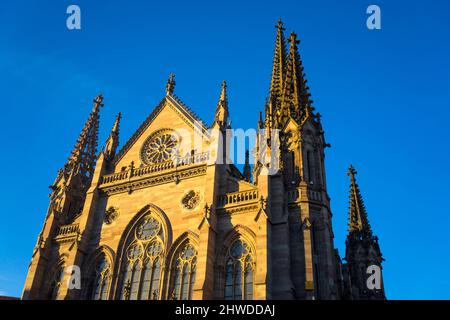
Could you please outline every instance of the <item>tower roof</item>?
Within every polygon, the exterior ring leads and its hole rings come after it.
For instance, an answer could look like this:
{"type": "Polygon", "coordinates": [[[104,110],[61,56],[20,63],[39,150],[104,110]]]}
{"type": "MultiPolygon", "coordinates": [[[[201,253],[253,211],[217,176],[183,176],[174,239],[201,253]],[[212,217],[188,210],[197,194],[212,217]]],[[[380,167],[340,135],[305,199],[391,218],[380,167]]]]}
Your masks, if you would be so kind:
{"type": "Polygon", "coordinates": [[[89,178],[92,176],[94,170],[97,153],[99,118],[100,107],[102,107],[103,97],[101,93],[93,99],[94,106],[82,130],[72,151],[67,163],[65,164],[63,172],[66,177],[70,175],[80,174],[89,178]]]}
{"type": "Polygon", "coordinates": [[[271,80],[269,93],[269,97],[266,102],[265,109],[265,123],[266,127],[270,128],[274,126],[275,115],[276,115],[282,93],[283,83],[285,78],[286,64],[286,46],[284,34],[283,22],[279,18],[277,25],[274,27],[277,29],[275,43],[273,60],[271,80]]]}
{"type": "Polygon", "coordinates": [[[174,91],[175,85],[176,83],[174,79],[175,77],[174,73],[170,73],[169,77],[167,81],[166,88],[166,94],[168,95],[172,95],[174,91]]]}
{"type": "Polygon", "coordinates": [[[281,107],[278,113],[279,117],[284,119],[287,117],[292,117],[300,124],[310,115],[313,109],[311,105],[312,101],[310,98],[309,88],[307,84],[301,59],[297,45],[301,42],[297,39],[297,35],[292,31],[288,41],[290,45],[286,65],[286,74],[283,86],[281,102],[281,107]]]}
{"type": "Polygon", "coordinates": [[[348,223],[349,229],[348,228],[349,236],[352,235],[368,236],[368,237],[372,236],[372,233],[363,199],[356,181],[356,176],[357,172],[351,164],[348,170],[348,175],[350,178],[350,184],[349,207],[349,219],[348,223]]]}
{"type": "Polygon", "coordinates": [[[281,94],[284,77],[285,70],[286,54],[286,48],[285,43],[283,23],[280,18],[276,26],[277,32],[275,43],[273,62],[272,70],[272,74],[270,88],[270,94],[271,98],[275,98],[280,96],[281,94]]]}

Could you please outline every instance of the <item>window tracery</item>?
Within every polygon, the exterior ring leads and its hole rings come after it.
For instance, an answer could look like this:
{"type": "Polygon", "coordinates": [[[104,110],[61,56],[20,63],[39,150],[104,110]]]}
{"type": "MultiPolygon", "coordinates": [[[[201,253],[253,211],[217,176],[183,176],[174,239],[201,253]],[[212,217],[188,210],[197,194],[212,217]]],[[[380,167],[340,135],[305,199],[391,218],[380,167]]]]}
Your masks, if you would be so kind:
{"type": "Polygon", "coordinates": [[[225,268],[225,279],[224,298],[227,300],[249,300],[253,299],[253,281],[254,261],[252,249],[248,244],[240,239],[238,239],[229,247],[225,268]]]}
{"type": "Polygon", "coordinates": [[[193,290],[195,282],[196,272],[197,255],[197,251],[193,245],[189,243],[187,243],[179,250],[175,256],[174,264],[172,268],[172,279],[170,299],[177,300],[188,300],[192,299],[193,290]]]}
{"type": "Polygon", "coordinates": [[[126,249],[124,256],[125,261],[123,264],[121,292],[120,298],[124,300],[141,300],[158,299],[160,295],[160,282],[163,265],[164,251],[164,234],[161,223],[150,215],[147,215],[134,231],[132,239],[126,249]]]}
{"type": "Polygon", "coordinates": [[[108,295],[111,279],[111,267],[105,256],[102,256],[100,260],[97,263],[96,267],[91,276],[87,298],[94,300],[104,300],[108,299],[108,295]]]}
{"type": "Polygon", "coordinates": [[[63,280],[64,274],[64,265],[59,265],[55,273],[48,292],[48,299],[52,300],[56,300],[58,297],[61,285],[63,280]]]}
{"type": "Polygon", "coordinates": [[[148,165],[151,164],[167,161],[171,159],[177,155],[178,144],[178,140],[174,133],[168,130],[162,130],[161,132],[157,132],[149,137],[144,143],[141,152],[141,158],[142,162],[148,165]]]}

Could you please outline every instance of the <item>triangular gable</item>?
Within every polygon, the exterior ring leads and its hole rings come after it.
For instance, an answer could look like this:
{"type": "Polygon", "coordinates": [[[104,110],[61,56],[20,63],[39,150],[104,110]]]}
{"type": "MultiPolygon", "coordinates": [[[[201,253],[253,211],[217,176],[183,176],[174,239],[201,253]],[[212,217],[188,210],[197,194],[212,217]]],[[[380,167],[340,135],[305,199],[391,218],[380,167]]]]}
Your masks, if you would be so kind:
{"type": "Polygon", "coordinates": [[[135,132],[128,140],[117,154],[114,160],[117,164],[146,130],[163,109],[167,106],[171,107],[185,122],[195,130],[199,132],[207,138],[209,139],[210,137],[208,129],[205,124],[205,122],[188,107],[181,101],[181,99],[174,95],[166,95],[135,132]]]}

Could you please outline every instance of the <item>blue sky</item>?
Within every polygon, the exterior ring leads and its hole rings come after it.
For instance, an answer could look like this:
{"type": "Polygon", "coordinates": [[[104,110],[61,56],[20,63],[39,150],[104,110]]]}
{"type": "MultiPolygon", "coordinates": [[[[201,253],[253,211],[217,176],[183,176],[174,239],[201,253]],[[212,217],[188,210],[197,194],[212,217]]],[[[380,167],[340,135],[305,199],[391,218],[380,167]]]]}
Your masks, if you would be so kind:
{"type": "Polygon", "coordinates": [[[332,147],[325,152],[329,192],[332,202],[335,243],[343,256],[346,231],[348,196],[347,166],[352,163],[359,172],[357,177],[365,200],[374,232],[378,235],[385,259],[384,274],[387,296],[391,299],[450,299],[450,242],[449,238],[450,214],[449,124],[450,116],[450,2],[445,0],[423,1],[299,1],[116,1],[16,1],[0,4],[0,65],[1,119],[0,134],[3,138],[0,161],[2,172],[0,222],[0,294],[20,296],[33,248],[47,209],[49,188],[58,169],[64,164],[90,110],[92,97],[103,91],[105,106],[102,111],[100,142],[104,142],[118,111],[123,115],[121,131],[122,142],[129,137],[163,96],[166,79],[170,71],[176,74],[176,93],[207,122],[211,122],[223,79],[227,79],[231,118],[235,128],[254,128],[268,90],[275,32],[274,26],[279,16],[284,20],[287,31],[295,30],[301,39],[300,50],[316,108],[321,113],[326,136],[332,147]],[[82,30],[70,31],[66,28],[66,7],[71,4],[80,5],[82,15],[82,30]],[[379,4],[382,14],[382,30],[371,31],[366,28],[366,8],[371,4],[379,4]]]}

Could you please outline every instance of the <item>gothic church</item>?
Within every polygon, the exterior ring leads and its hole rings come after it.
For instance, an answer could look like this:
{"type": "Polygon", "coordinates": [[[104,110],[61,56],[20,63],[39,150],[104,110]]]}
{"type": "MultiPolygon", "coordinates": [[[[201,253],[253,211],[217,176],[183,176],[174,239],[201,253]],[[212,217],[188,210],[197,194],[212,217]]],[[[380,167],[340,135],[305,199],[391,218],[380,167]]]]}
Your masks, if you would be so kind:
{"type": "Polygon", "coordinates": [[[168,80],[164,97],[126,143],[118,150],[120,113],[101,152],[97,151],[100,110],[104,99],[99,95],[66,164],[59,171],[51,187],[50,202],[43,226],[33,252],[23,292],[22,299],[88,299],[105,300],[164,299],[168,300],[205,299],[243,300],[264,299],[385,299],[383,283],[377,288],[368,287],[368,267],[375,266],[380,270],[383,259],[377,237],[373,235],[353,167],[349,168],[350,185],[349,226],[344,263],[333,245],[332,216],[327,188],[324,162],[326,143],[319,113],[313,108],[299,52],[297,36],[292,32],[285,41],[283,23],[277,23],[271,82],[263,113],[258,116],[256,145],[253,150],[254,164],[250,165],[248,151],[242,173],[232,162],[227,161],[231,128],[226,83],[222,85],[213,123],[208,126],[174,94],[175,80],[172,74],[168,80]],[[70,277],[80,273],[80,286],[71,287],[70,277]],[[198,149],[186,147],[186,140],[197,140],[198,149]]]}

